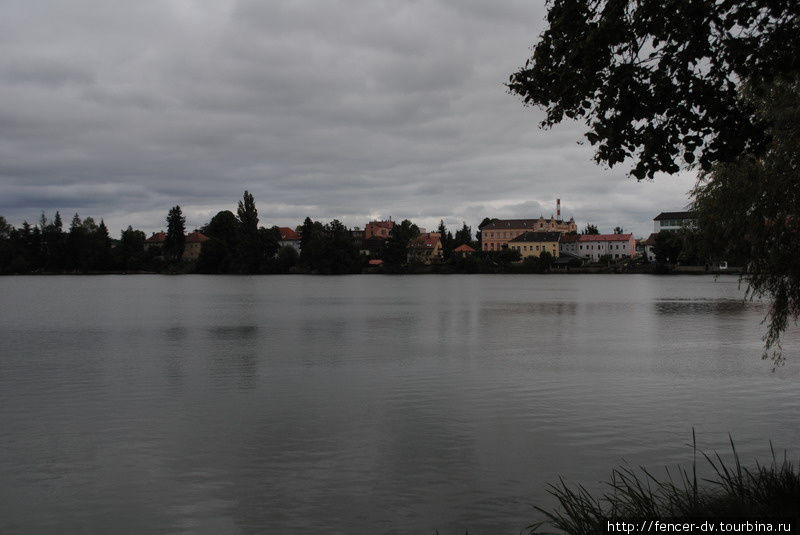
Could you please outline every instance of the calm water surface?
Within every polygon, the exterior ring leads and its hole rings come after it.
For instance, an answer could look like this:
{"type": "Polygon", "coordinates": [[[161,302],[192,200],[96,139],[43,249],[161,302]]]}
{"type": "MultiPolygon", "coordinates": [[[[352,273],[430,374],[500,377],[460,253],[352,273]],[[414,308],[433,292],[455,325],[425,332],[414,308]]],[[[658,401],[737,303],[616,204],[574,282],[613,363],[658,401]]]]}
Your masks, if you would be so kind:
{"type": "Polygon", "coordinates": [[[795,328],[786,341],[789,364],[773,373],[760,356],[763,304],[744,302],[735,277],[551,276],[277,277],[128,276],[0,278],[0,533],[434,533],[516,533],[537,518],[529,504],[551,504],[543,488],[560,476],[595,489],[613,466],[625,461],[657,470],[691,460],[691,428],[696,428],[701,448],[725,450],[730,432],[744,460],[766,459],[770,441],[797,459],[800,434],[800,336],[795,328]]]}

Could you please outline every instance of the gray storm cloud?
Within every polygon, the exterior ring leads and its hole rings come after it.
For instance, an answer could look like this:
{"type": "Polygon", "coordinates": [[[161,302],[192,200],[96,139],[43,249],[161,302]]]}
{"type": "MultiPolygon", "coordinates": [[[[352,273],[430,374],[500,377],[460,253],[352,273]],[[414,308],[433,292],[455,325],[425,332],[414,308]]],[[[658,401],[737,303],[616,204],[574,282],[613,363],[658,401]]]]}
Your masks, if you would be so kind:
{"type": "Polygon", "coordinates": [[[594,165],[591,148],[580,144],[581,124],[563,125],[547,132],[536,128],[541,115],[507,93],[502,83],[523,63],[543,26],[544,6],[522,1],[343,2],[173,1],[6,1],[0,9],[0,38],[4,51],[0,64],[0,213],[13,223],[36,220],[41,210],[104,218],[114,233],[130,224],[147,232],[161,228],[168,208],[180,203],[192,224],[201,225],[219,209],[232,209],[245,188],[254,193],[263,224],[297,225],[307,216],[324,221],[336,218],[361,227],[372,216],[411,218],[430,229],[442,219],[455,228],[465,221],[475,228],[483,217],[535,217],[553,214],[555,199],[561,197],[565,215],[610,231],[616,224],[646,236],[658,211],[683,208],[692,176],[664,177],[643,185],[626,177],[624,168],[609,170],[594,165]]]}

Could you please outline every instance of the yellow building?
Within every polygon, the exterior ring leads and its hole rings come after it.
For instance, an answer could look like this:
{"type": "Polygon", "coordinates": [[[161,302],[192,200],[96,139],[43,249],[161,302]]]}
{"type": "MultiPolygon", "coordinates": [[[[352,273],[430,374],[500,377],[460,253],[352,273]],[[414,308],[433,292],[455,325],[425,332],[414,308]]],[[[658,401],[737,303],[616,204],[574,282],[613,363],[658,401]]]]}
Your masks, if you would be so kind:
{"type": "Polygon", "coordinates": [[[555,258],[559,257],[559,244],[562,234],[561,232],[525,232],[508,242],[508,248],[512,250],[516,250],[520,252],[522,260],[529,257],[539,257],[545,250],[555,258]]]}
{"type": "Polygon", "coordinates": [[[481,247],[483,251],[498,251],[509,247],[511,241],[526,232],[557,232],[562,233],[577,232],[577,225],[573,218],[568,221],[553,218],[547,219],[541,217],[537,219],[511,219],[505,220],[493,219],[485,225],[480,227],[481,247]]]}

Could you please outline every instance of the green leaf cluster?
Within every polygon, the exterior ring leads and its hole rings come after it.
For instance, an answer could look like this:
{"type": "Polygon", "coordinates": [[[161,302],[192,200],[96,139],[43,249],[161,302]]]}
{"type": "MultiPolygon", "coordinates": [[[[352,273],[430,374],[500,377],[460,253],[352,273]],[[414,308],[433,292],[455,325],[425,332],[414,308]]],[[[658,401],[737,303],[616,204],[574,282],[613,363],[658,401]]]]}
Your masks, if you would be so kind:
{"type": "Polygon", "coordinates": [[[548,25],[525,66],[510,76],[507,87],[527,104],[542,107],[547,114],[541,125],[548,128],[568,118],[584,121],[589,129],[584,135],[596,149],[596,161],[612,166],[632,158],[635,163],[630,173],[638,179],[653,178],[657,172],[675,173],[686,165],[697,164],[706,171],[717,161],[734,161],[742,152],[759,153],[766,147],[768,123],[763,121],[749,100],[740,98],[741,80],[767,82],[794,74],[800,65],[800,3],[795,0],[736,0],[712,1],[660,0],[553,0],[549,2],[548,25]]]}
{"type": "Polygon", "coordinates": [[[765,151],[758,155],[743,153],[733,162],[719,163],[701,176],[693,192],[693,208],[709,254],[716,260],[740,259],[746,270],[745,278],[751,296],[772,298],[767,319],[768,331],[765,337],[765,357],[770,356],[777,364],[783,361],[779,338],[791,319],[796,322],[800,312],[800,79],[764,84],[749,83],[742,96],[749,101],[763,121],[771,125],[767,132],[769,143],[765,151]]]}

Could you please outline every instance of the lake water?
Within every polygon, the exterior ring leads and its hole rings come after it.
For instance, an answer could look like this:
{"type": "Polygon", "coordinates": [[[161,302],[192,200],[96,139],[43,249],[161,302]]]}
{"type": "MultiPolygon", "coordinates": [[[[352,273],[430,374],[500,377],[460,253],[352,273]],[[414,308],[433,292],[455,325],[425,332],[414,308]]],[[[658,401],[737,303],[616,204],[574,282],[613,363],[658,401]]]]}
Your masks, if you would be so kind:
{"type": "Polygon", "coordinates": [[[544,488],[559,477],[594,488],[622,461],[656,470],[691,461],[691,433],[694,426],[701,448],[726,451],[730,432],[744,461],[769,459],[769,440],[797,460],[800,435],[800,337],[795,327],[785,342],[789,363],[772,374],[770,363],[760,360],[763,303],[744,302],[735,277],[535,275],[531,276],[292,276],[246,277],[161,276],[3,277],[0,286],[0,533],[392,533],[515,534],[538,517],[529,504],[552,504],[544,488]]]}

